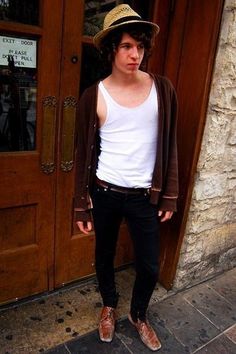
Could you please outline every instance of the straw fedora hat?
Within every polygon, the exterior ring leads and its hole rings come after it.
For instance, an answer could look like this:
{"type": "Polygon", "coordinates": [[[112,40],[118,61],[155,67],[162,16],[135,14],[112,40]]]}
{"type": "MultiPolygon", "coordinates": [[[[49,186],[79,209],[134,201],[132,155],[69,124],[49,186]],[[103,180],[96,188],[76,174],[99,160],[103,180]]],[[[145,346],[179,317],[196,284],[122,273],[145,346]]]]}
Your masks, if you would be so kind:
{"type": "Polygon", "coordinates": [[[107,14],[104,19],[103,29],[96,34],[93,39],[93,41],[96,47],[99,48],[103,39],[113,30],[121,26],[123,26],[132,23],[144,24],[145,26],[149,26],[152,30],[154,36],[158,34],[159,30],[160,30],[158,25],[154,23],[147,21],[142,20],[141,16],[136,12],[127,4],[120,4],[114,8],[109,12],[107,14]]]}

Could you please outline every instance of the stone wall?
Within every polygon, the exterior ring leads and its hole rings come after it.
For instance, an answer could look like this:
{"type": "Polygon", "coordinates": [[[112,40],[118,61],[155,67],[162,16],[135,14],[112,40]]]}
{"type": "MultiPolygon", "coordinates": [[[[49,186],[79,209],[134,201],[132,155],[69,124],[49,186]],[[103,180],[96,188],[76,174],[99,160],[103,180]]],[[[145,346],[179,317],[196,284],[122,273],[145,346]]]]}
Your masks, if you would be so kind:
{"type": "Polygon", "coordinates": [[[236,266],[236,4],[235,0],[225,0],[221,29],[210,96],[206,123],[199,160],[195,177],[195,183],[185,235],[183,242],[175,280],[174,287],[179,289],[197,283],[213,276],[225,270],[230,269],[236,266]]]}

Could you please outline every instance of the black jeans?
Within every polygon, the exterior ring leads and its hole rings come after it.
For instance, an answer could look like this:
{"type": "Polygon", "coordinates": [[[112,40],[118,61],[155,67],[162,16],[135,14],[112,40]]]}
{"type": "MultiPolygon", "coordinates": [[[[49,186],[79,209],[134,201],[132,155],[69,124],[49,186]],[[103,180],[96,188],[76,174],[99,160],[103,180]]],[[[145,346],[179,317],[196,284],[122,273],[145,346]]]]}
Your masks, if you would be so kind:
{"type": "Polygon", "coordinates": [[[123,217],[125,218],[132,238],[134,248],[135,258],[136,279],[134,284],[130,309],[133,320],[144,319],[149,302],[157,281],[158,276],[159,234],[159,223],[157,213],[157,207],[149,203],[149,194],[142,192],[138,194],[126,194],[109,190],[100,186],[95,186],[92,197],[93,201],[93,215],[96,238],[96,248],[95,252],[96,270],[99,285],[99,289],[102,297],[104,306],[117,307],[118,297],[116,289],[114,271],[114,260],[119,229],[123,217]]]}

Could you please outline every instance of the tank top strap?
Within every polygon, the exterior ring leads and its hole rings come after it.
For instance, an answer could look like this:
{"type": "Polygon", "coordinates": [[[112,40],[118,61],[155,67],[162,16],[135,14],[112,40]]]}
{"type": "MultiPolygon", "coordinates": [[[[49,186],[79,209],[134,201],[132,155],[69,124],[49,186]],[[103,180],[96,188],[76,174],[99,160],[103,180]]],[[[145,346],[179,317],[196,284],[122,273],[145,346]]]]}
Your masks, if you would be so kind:
{"type": "Polygon", "coordinates": [[[100,81],[99,84],[99,86],[98,86],[106,102],[110,102],[108,103],[114,102],[114,101],[107,91],[102,81],[100,81]]]}

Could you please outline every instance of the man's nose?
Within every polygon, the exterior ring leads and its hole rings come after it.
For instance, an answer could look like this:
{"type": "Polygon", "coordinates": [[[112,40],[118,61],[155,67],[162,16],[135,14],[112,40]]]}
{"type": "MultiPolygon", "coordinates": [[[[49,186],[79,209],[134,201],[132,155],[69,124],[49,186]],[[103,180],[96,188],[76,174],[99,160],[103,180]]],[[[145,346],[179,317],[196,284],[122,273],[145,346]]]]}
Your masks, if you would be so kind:
{"type": "Polygon", "coordinates": [[[132,57],[135,58],[139,58],[139,51],[137,47],[135,45],[132,49],[132,57]]]}

